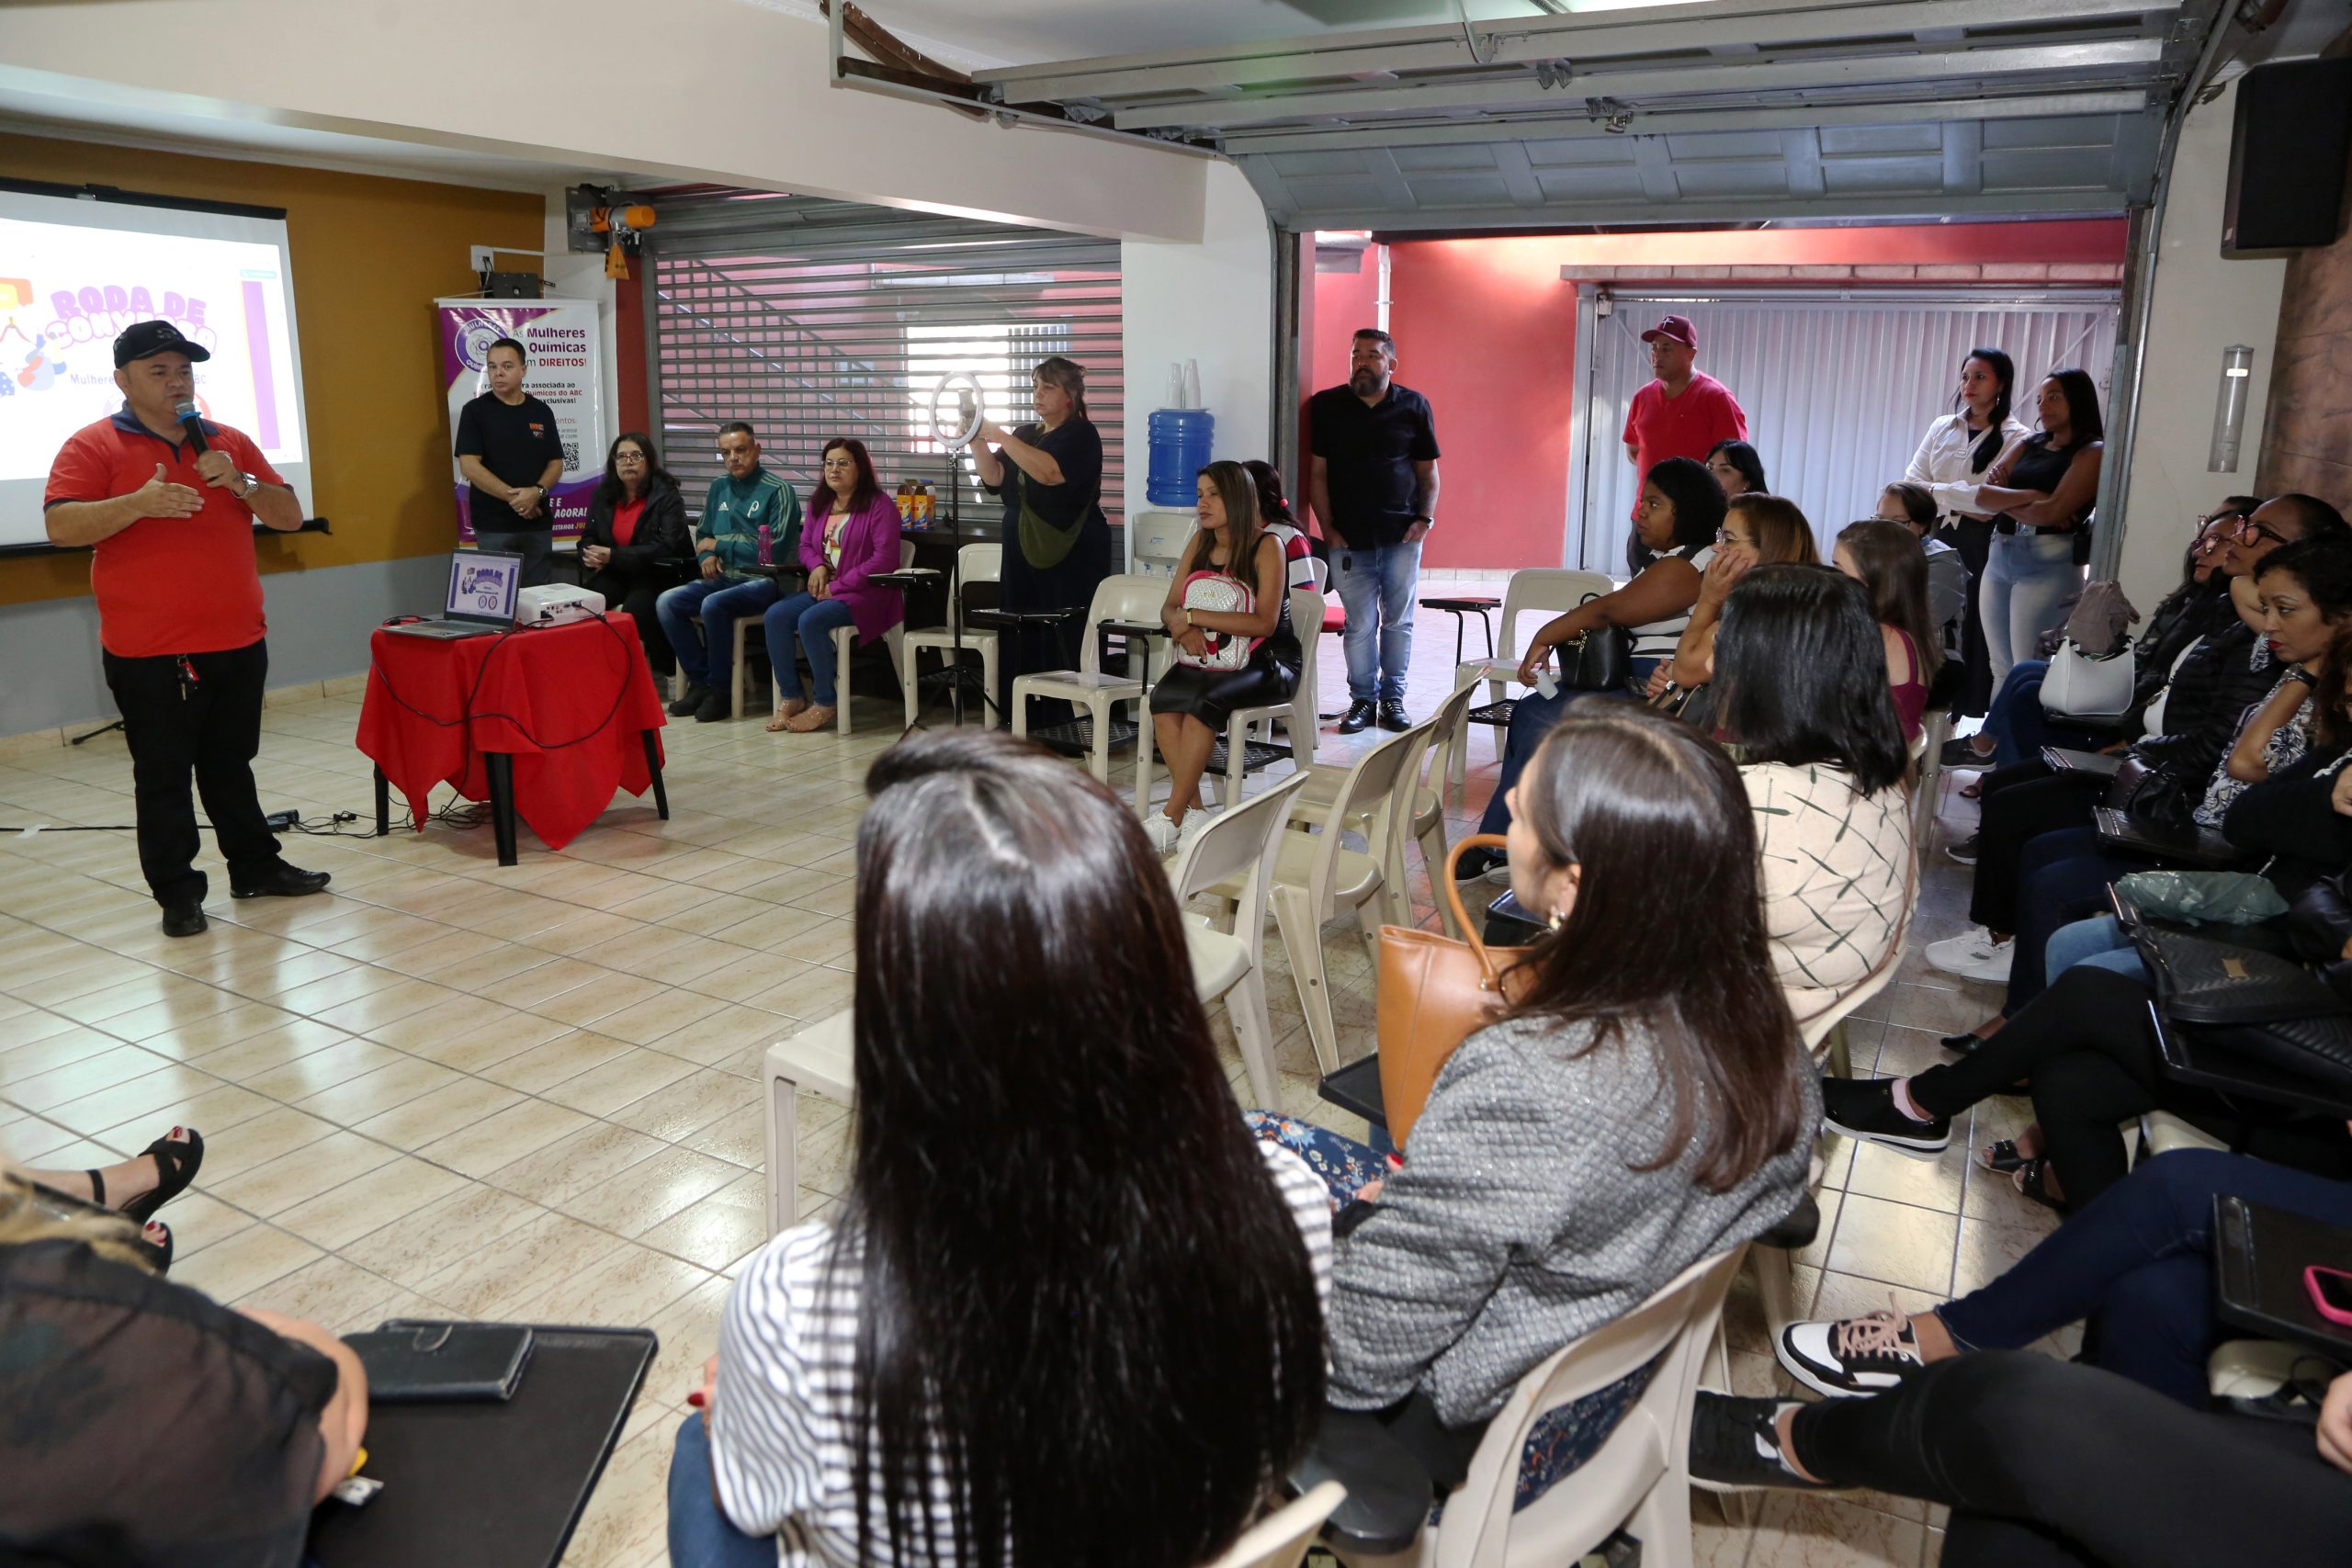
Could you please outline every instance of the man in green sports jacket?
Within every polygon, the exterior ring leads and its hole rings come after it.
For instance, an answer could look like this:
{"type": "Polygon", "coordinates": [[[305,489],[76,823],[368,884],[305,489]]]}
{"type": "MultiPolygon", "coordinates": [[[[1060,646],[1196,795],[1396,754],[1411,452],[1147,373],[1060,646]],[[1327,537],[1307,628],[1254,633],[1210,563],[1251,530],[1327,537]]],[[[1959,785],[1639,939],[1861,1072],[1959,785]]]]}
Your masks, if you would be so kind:
{"type": "Polygon", "coordinates": [[[761,466],[758,442],[751,424],[738,420],[721,426],[718,445],[727,473],[712,482],[702,514],[693,529],[697,579],[664,592],[656,604],[657,615],[687,680],[686,691],[668,710],[673,716],[709,722],[729,716],[728,687],[731,671],[734,623],[744,616],[759,617],[782,596],[777,582],[761,570],[760,533],[768,530],[771,560],[788,566],[797,561],[802,516],[794,490],[761,466]]]}

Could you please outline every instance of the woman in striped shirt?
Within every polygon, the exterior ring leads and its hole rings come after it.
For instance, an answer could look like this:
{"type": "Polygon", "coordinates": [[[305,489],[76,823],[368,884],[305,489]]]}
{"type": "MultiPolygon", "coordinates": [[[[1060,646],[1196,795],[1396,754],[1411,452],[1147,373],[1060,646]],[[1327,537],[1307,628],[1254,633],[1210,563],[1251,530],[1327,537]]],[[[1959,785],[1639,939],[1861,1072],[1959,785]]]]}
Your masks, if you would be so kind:
{"type": "Polygon", "coordinates": [[[1295,1156],[1261,1145],[1246,1132],[1195,995],[1178,906],[1137,822],[1105,788],[1042,749],[996,731],[966,728],[913,738],[876,761],[859,838],[853,1177],[837,1215],[786,1230],[741,1267],[696,1416],[681,1430],[671,1482],[671,1561],[680,1568],[756,1562],[1193,1568],[1222,1552],[1272,1494],[1321,1418],[1330,1232],[1326,1188],[1295,1156]],[[1148,1125],[1161,1157],[1139,1161],[1125,1134],[1148,1125]]]}

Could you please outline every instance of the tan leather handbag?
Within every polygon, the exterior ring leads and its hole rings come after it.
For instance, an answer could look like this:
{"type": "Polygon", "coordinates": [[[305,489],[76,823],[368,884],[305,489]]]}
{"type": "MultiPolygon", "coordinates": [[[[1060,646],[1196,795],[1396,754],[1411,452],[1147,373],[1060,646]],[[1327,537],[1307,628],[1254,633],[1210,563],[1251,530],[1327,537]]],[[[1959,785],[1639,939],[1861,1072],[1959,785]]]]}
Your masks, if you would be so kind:
{"type": "Polygon", "coordinates": [[[1415,928],[1383,925],[1379,936],[1376,1031],[1381,1089],[1389,1134],[1401,1151],[1443,1063],[1470,1033],[1490,1022],[1504,1002],[1508,974],[1526,949],[1489,949],[1477,936],[1478,928],[1464,906],[1453,875],[1461,854],[1472,847],[1503,849],[1506,840],[1499,835],[1473,835],[1464,838],[1449,853],[1441,886],[1467,941],[1415,928]]]}

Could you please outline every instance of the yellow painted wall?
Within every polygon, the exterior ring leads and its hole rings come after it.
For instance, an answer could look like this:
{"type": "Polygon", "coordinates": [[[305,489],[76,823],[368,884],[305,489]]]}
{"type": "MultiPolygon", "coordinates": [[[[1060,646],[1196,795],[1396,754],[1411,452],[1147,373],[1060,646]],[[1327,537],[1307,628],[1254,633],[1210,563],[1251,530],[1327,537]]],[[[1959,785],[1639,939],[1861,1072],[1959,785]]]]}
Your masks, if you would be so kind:
{"type": "MultiPolygon", "coordinates": [[[[430,301],[477,288],[467,260],[470,244],[540,247],[545,205],[540,196],[159,152],[0,133],[0,176],[285,208],[302,366],[314,511],[330,521],[334,534],[263,537],[256,546],[263,572],[338,566],[447,551],[456,539],[448,432],[430,301]]],[[[88,556],[78,554],[0,559],[0,605],[86,594],[88,556]]]]}

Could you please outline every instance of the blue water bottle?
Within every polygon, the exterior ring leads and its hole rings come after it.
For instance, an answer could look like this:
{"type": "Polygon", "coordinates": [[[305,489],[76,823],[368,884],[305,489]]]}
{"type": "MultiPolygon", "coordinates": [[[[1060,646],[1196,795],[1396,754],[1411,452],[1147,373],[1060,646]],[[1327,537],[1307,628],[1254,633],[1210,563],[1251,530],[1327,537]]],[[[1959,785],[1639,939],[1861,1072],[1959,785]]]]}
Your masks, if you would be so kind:
{"type": "Polygon", "coordinates": [[[1202,409],[1161,409],[1149,414],[1148,423],[1149,459],[1147,487],[1148,499],[1152,505],[1190,508],[1196,499],[1196,475],[1211,459],[1214,436],[1214,415],[1202,409]]]}
{"type": "Polygon", "coordinates": [[[757,528],[757,558],[759,565],[765,567],[773,564],[772,532],[770,525],[762,524],[757,528]]]}

